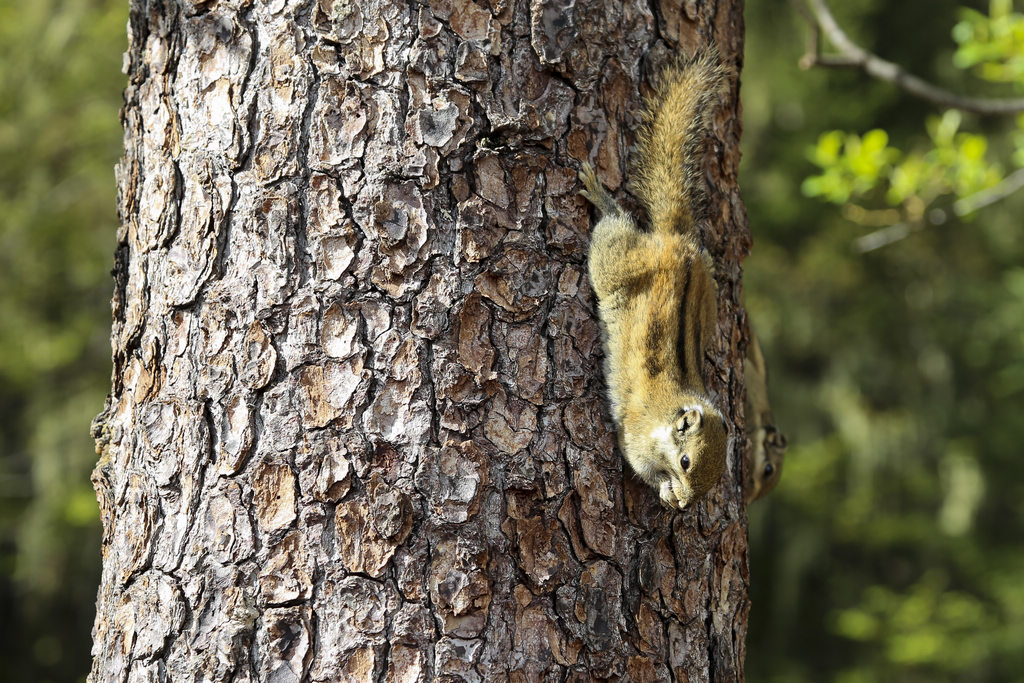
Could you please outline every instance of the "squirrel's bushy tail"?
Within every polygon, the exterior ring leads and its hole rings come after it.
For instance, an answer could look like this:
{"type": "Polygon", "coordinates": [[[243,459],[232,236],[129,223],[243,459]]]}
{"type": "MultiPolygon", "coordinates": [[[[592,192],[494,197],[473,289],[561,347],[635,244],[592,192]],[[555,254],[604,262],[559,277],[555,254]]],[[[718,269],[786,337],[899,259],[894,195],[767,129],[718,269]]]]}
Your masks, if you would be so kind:
{"type": "Polygon", "coordinates": [[[690,60],[681,60],[662,73],[646,109],[646,120],[638,138],[637,194],[648,210],[651,227],[653,231],[678,233],[692,229],[703,210],[705,188],[699,152],[711,126],[718,98],[728,90],[731,68],[721,64],[716,47],[710,46],[700,49],[690,60]]]}

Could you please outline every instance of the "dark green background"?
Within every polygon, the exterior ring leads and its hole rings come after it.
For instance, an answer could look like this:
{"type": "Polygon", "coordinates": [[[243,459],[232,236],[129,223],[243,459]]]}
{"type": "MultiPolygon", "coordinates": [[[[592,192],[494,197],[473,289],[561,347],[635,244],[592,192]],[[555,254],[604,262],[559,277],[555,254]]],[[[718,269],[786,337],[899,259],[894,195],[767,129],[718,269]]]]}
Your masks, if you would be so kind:
{"type": "MultiPolygon", "coordinates": [[[[806,32],[786,2],[750,0],[747,10],[747,56],[743,72],[744,162],[741,181],[756,243],[744,273],[747,302],[769,360],[776,419],[791,439],[784,477],[775,493],[751,509],[751,617],[747,665],[748,681],[865,683],[869,681],[1018,681],[1024,666],[1024,417],[1024,247],[1021,196],[1013,196],[964,222],[951,219],[869,254],[855,254],[851,244],[868,231],[843,219],[841,208],[801,196],[801,181],[814,172],[806,153],[824,130],[884,128],[903,150],[927,145],[923,122],[935,110],[857,72],[797,69],[806,32]]],[[[88,669],[93,602],[99,575],[99,533],[95,500],[88,479],[95,456],[87,427],[109,387],[109,303],[116,217],[113,166],[120,153],[121,54],[125,47],[125,0],[0,1],[0,607],[5,627],[0,643],[0,672],[11,681],[70,681],[83,679],[88,669]]],[[[856,39],[879,53],[959,92],[977,92],[983,86],[951,66],[951,32],[961,1],[837,0],[835,10],[856,39]]],[[[967,119],[966,127],[990,134],[995,157],[1010,121],[967,119]]]]}
{"type": "MultiPolygon", "coordinates": [[[[1021,192],[961,223],[939,202],[948,220],[876,251],[857,255],[852,242],[871,230],[844,221],[840,207],[800,197],[801,179],[816,172],[804,159],[822,131],[887,129],[891,142],[905,149],[927,148],[924,119],[938,111],[856,71],[798,69],[805,33],[794,13],[762,0],[747,2],[747,59],[743,75],[744,162],[740,181],[755,241],[743,280],[749,308],[766,350],[776,419],[791,439],[783,479],[773,495],[750,508],[752,607],[746,671],[750,682],[1021,681],[1024,668],[1024,415],[1024,234],[1021,192]]],[[[1012,89],[994,90],[952,67],[952,29],[962,3],[939,0],[899,3],[867,0],[830,3],[854,38],[871,50],[957,92],[1017,94],[1012,89]]],[[[1005,134],[1014,121],[966,117],[966,128],[988,133],[995,157],[1010,158],[1005,134]]]]}

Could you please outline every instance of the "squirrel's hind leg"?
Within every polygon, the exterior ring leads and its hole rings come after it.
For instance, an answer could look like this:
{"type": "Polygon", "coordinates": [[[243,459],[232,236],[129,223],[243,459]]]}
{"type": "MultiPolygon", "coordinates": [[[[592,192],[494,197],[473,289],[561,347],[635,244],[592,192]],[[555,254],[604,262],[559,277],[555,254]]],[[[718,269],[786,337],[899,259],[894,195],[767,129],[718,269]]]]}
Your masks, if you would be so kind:
{"type": "Polygon", "coordinates": [[[589,274],[598,299],[602,300],[645,275],[648,270],[647,262],[640,254],[646,247],[644,236],[632,219],[614,200],[597,178],[593,168],[590,164],[584,164],[579,176],[586,188],[579,193],[597,207],[601,217],[592,230],[588,261],[589,274]]]}
{"type": "Polygon", "coordinates": [[[625,212],[606,216],[599,221],[592,231],[588,260],[588,268],[592,284],[599,300],[603,300],[619,290],[635,284],[650,273],[650,260],[643,255],[649,247],[646,243],[645,235],[637,229],[631,218],[625,212]]]}
{"type": "Polygon", "coordinates": [[[625,213],[618,205],[614,199],[606,190],[597,177],[592,164],[584,163],[578,176],[585,188],[579,194],[592,203],[598,210],[602,217],[625,213]]]}

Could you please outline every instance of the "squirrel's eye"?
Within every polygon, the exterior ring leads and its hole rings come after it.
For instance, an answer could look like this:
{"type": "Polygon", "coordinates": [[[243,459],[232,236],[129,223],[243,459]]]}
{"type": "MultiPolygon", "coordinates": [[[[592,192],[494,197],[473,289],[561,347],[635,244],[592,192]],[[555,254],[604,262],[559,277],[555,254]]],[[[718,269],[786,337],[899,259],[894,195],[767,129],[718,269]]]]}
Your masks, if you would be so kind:
{"type": "Polygon", "coordinates": [[[690,465],[690,460],[689,456],[684,454],[681,458],[680,464],[684,472],[689,470],[690,465]]]}
{"type": "Polygon", "coordinates": [[[767,463],[764,468],[764,476],[767,478],[772,476],[774,472],[774,467],[771,463],[767,463]]]}

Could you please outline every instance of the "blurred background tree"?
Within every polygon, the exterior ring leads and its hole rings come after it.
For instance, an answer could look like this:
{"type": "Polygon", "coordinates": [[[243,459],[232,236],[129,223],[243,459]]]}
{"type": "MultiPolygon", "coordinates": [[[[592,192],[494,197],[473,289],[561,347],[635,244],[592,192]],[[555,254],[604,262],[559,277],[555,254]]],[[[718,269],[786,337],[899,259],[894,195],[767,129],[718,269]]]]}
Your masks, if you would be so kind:
{"type": "MultiPolygon", "coordinates": [[[[1024,237],[1022,192],[1010,192],[987,206],[956,204],[1012,180],[1022,164],[1024,118],[949,113],[855,70],[799,69],[808,24],[772,0],[749,0],[743,85],[745,162],[742,183],[756,243],[744,273],[747,301],[769,360],[775,415],[791,442],[783,480],[774,493],[751,508],[752,611],[746,676],[750,682],[1017,681],[1024,667],[1024,467],[1024,421],[1018,417],[1024,392],[1024,237]]],[[[96,503],[88,480],[95,456],[87,427],[109,386],[109,278],[116,226],[113,165],[121,152],[119,114],[127,8],[121,0],[0,0],[0,495],[0,597],[6,628],[0,647],[2,679],[16,681],[71,681],[85,679],[99,565],[96,503]]],[[[832,9],[856,43],[953,92],[1019,98],[1024,68],[1021,14],[1008,2],[846,0],[832,9]]]]}
{"type": "Polygon", "coordinates": [[[112,257],[116,224],[113,166],[121,151],[118,113],[124,80],[119,67],[126,39],[127,6],[119,0],[0,0],[0,493],[0,598],[4,625],[0,648],[0,679],[14,681],[71,681],[83,679],[89,668],[90,633],[99,574],[99,514],[88,477],[96,457],[87,425],[101,407],[110,382],[109,337],[112,257]]]}
{"type": "MultiPolygon", "coordinates": [[[[748,44],[743,80],[745,165],[741,181],[756,244],[745,266],[744,292],[768,359],[776,419],[791,439],[784,476],[774,494],[751,508],[752,617],[748,643],[748,681],[765,681],[1017,681],[1024,665],[1024,465],[1024,420],[1019,418],[1024,380],[1024,202],[1012,183],[1024,159],[1024,119],[946,111],[856,70],[798,69],[809,28],[798,12],[781,13],[775,3],[752,1],[747,6],[748,44]]],[[[850,0],[833,6],[839,23],[857,44],[952,92],[981,96],[1019,98],[1024,80],[1024,23],[1010,2],[974,3],[940,0],[915,3],[850,0]]]]}

